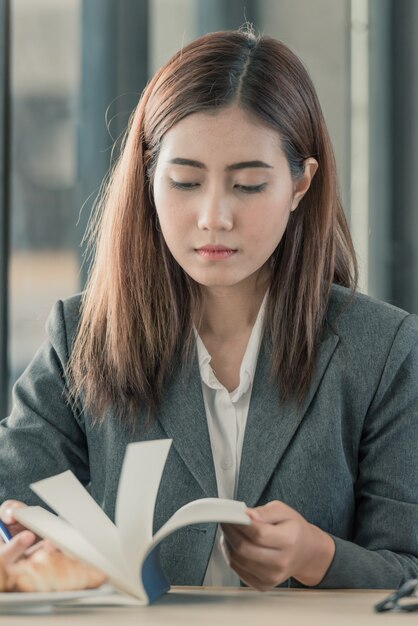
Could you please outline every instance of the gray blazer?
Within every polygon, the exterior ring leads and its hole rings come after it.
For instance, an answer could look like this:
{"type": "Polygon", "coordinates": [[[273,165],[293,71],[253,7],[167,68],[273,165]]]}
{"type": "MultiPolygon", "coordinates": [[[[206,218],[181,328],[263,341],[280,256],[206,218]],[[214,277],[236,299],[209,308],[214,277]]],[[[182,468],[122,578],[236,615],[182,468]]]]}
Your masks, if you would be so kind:
{"type": "MultiPolygon", "coordinates": [[[[328,326],[321,345],[315,377],[302,407],[280,402],[277,387],[269,378],[270,346],[263,338],[254,382],[242,454],[237,497],[252,507],[279,498],[334,537],[336,545],[335,558],[319,587],[347,587],[392,588],[418,573],[418,317],[358,294],[350,303],[350,294],[345,288],[333,287],[327,314],[328,326]]],[[[157,498],[154,523],[155,531],[181,506],[194,499],[218,496],[197,360],[193,366],[169,379],[157,419],[147,431],[140,413],[134,435],[109,413],[104,425],[93,427],[91,415],[73,412],[65,401],[66,379],[65,370],[78,321],[80,297],[75,297],[55,305],[47,324],[48,339],[15,386],[13,413],[0,424],[0,501],[11,497],[31,503],[39,503],[29,488],[31,482],[71,468],[111,518],[114,514],[116,491],[125,448],[130,441],[171,437],[173,441],[157,498]]],[[[165,540],[161,549],[162,565],[171,584],[201,585],[215,538],[215,524],[184,528],[165,540]]],[[[291,579],[284,584],[300,586],[291,579]]]]}

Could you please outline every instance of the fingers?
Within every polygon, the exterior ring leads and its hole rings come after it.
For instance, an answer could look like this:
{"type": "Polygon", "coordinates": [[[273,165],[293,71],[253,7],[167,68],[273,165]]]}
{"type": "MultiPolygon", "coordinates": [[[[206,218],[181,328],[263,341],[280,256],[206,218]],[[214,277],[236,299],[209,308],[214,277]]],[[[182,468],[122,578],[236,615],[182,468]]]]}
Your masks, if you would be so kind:
{"type": "Polygon", "coordinates": [[[249,508],[246,512],[252,521],[273,524],[277,524],[293,518],[296,513],[296,511],[284,503],[276,500],[255,508],[249,508]]]}
{"type": "MultiPolygon", "coordinates": [[[[19,508],[26,506],[25,504],[19,501],[13,500],[5,500],[0,507],[0,518],[3,523],[8,527],[9,532],[12,536],[16,535],[26,529],[14,519],[13,511],[19,508]]],[[[1,539],[0,544],[1,546],[1,539]]]]}
{"type": "MultiPolygon", "coordinates": [[[[262,548],[268,549],[269,548],[275,548],[269,540],[264,538],[262,532],[249,534],[243,531],[241,526],[228,525],[223,528],[224,537],[227,544],[227,548],[241,554],[246,554],[250,551],[254,552],[262,548]]],[[[246,529],[247,531],[247,527],[242,527],[246,529]]]]}
{"type": "Polygon", "coordinates": [[[266,505],[252,509],[246,511],[253,523],[249,526],[239,525],[226,525],[222,526],[228,550],[230,566],[237,572],[241,579],[255,588],[264,591],[278,585],[292,575],[292,568],[299,564],[302,541],[301,536],[304,520],[297,512],[280,502],[274,501],[266,505]]]}
{"type": "Polygon", "coordinates": [[[32,544],[35,540],[35,534],[29,531],[24,531],[14,536],[10,542],[0,547],[0,555],[5,563],[9,565],[19,559],[32,544]]]}
{"type": "Polygon", "coordinates": [[[0,518],[6,525],[12,524],[17,522],[14,517],[13,512],[16,508],[20,508],[26,506],[23,502],[18,501],[14,500],[6,500],[1,504],[0,509],[0,518]]]}
{"type": "Polygon", "coordinates": [[[224,535],[230,566],[238,565],[248,571],[253,573],[262,580],[266,575],[273,580],[280,577],[287,578],[284,572],[287,565],[287,551],[278,549],[270,545],[264,546],[257,545],[239,531],[239,527],[233,527],[224,535]]]}
{"type": "Polygon", "coordinates": [[[287,524],[285,523],[281,526],[255,522],[247,526],[241,525],[222,524],[222,529],[227,539],[235,545],[239,541],[245,538],[255,545],[268,548],[272,547],[280,549],[286,540],[286,530],[287,524]]]}
{"type": "Polygon", "coordinates": [[[224,539],[230,563],[238,564],[250,571],[254,571],[259,568],[261,571],[269,569],[276,568],[279,562],[286,558],[283,551],[276,547],[270,542],[266,540],[264,545],[253,542],[251,538],[246,537],[243,533],[240,532],[239,527],[234,527],[224,534],[224,539]]]}
{"type": "Polygon", "coordinates": [[[232,550],[228,544],[227,540],[223,532],[220,539],[221,549],[224,557],[227,562],[235,571],[243,582],[261,591],[266,590],[262,580],[255,575],[253,571],[240,563],[232,556],[232,550]]]}
{"type": "MultiPolygon", "coordinates": [[[[41,549],[48,553],[57,552],[58,548],[49,540],[43,539],[45,540],[40,540],[35,543],[28,548],[25,552],[25,556],[28,557],[32,555],[35,552],[41,549]]],[[[37,540],[39,536],[35,536],[37,540]]]]}
{"type": "Polygon", "coordinates": [[[244,541],[235,548],[228,544],[229,556],[229,564],[235,570],[242,580],[259,590],[266,590],[274,587],[289,578],[289,559],[287,553],[279,550],[255,546],[247,541],[244,541]]]}
{"type": "Polygon", "coordinates": [[[239,577],[241,581],[242,581],[247,585],[259,591],[266,591],[271,588],[266,585],[265,583],[252,573],[236,564],[233,566],[231,565],[239,577]]]}

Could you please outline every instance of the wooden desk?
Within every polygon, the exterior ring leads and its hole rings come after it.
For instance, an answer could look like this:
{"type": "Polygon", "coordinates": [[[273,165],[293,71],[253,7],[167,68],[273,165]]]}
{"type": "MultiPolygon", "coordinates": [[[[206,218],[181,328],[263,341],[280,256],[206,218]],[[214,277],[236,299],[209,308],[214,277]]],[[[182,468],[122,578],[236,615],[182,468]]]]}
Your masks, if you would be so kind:
{"type": "Polygon", "coordinates": [[[177,587],[151,607],[80,606],[72,608],[55,608],[52,613],[39,615],[0,615],[0,626],[95,626],[207,626],[301,626],[305,624],[311,626],[395,626],[418,623],[417,614],[395,613],[376,614],[373,610],[374,604],[388,595],[383,591],[284,590],[280,589],[263,594],[247,589],[234,589],[177,587]]]}

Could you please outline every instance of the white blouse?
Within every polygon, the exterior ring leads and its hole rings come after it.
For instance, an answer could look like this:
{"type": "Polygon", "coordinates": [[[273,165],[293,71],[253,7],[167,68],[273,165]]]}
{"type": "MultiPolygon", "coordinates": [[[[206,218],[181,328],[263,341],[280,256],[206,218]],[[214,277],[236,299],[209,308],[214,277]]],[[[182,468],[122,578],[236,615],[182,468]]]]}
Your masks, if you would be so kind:
{"type": "MultiPolygon", "coordinates": [[[[263,300],[240,367],[240,381],[238,387],[230,393],[218,380],[210,365],[211,357],[196,330],[195,332],[199,364],[205,408],[217,482],[218,494],[219,498],[235,499],[238,481],[243,442],[253,383],[261,341],[267,293],[263,300]]],[[[239,576],[229,567],[222,549],[222,532],[219,525],[203,585],[240,586],[239,576]]]]}

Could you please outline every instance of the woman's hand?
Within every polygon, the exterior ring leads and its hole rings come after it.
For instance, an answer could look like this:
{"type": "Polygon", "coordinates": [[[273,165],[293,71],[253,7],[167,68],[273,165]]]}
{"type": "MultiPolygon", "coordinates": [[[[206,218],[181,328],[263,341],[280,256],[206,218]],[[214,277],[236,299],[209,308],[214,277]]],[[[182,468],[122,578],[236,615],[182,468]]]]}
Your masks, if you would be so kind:
{"type": "Polygon", "coordinates": [[[0,507],[0,520],[6,525],[9,532],[14,539],[2,549],[3,542],[0,537],[0,555],[6,565],[10,564],[6,557],[9,554],[16,554],[18,559],[24,554],[25,557],[30,557],[32,554],[41,549],[49,552],[53,552],[57,550],[55,546],[51,541],[43,539],[33,533],[26,530],[24,526],[17,522],[14,516],[14,511],[18,508],[28,506],[22,502],[14,500],[5,500],[0,507]],[[9,551],[9,547],[13,545],[15,547],[9,551]],[[19,545],[24,549],[19,552],[19,545]],[[14,542],[15,536],[18,541],[14,542]]]}
{"type": "Polygon", "coordinates": [[[278,585],[291,576],[306,586],[314,586],[319,584],[326,573],[334,557],[335,545],[331,537],[322,530],[306,521],[302,516],[293,509],[280,501],[273,501],[265,505],[246,511],[253,523],[249,526],[233,525],[222,525],[225,542],[231,566],[245,583],[261,591],[265,591],[278,585]]]}
{"type": "MultiPolygon", "coordinates": [[[[0,509],[0,519],[8,528],[9,532],[12,536],[16,535],[26,529],[19,523],[18,523],[14,517],[14,511],[18,508],[26,506],[23,502],[18,501],[14,500],[6,500],[1,504],[0,509]]],[[[0,546],[2,542],[0,538],[0,546]]]]}
{"type": "Polygon", "coordinates": [[[13,537],[9,543],[0,545],[0,558],[6,567],[11,565],[24,555],[28,548],[32,545],[35,540],[35,534],[29,531],[22,531],[13,537]]]}
{"type": "Polygon", "coordinates": [[[35,534],[24,529],[24,527],[15,520],[13,513],[15,509],[25,506],[22,502],[12,500],[4,501],[0,508],[0,519],[7,527],[13,539],[8,543],[4,544],[0,538],[0,557],[4,565],[8,567],[24,555],[28,548],[35,542],[36,538],[35,534]]]}

